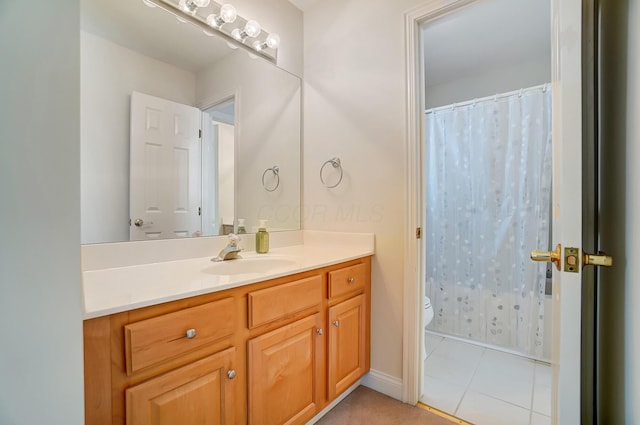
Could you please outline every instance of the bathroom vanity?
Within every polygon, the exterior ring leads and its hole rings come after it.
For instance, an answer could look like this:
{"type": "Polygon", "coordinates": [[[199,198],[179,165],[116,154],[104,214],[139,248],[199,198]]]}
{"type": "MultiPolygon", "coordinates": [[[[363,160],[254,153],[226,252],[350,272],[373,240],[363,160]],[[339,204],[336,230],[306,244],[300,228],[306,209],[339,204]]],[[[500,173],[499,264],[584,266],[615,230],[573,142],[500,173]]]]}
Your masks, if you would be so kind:
{"type": "MultiPolygon", "coordinates": [[[[85,368],[85,413],[86,425],[109,424],[304,424],[369,371],[371,249],[303,245],[276,249],[262,257],[248,252],[243,259],[206,265],[207,258],[146,265],[149,271],[158,267],[185,268],[202,261],[204,278],[185,270],[182,274],[199,287],[168,295],[166,279],[176,278],[166,269],[159,275],[146,278],[140,266],[101,270],[98,274],[85,273],[85,297],[88,304],[112,275],[130,290],[129,301],[100,310],[87,311],[84,324],[85,368]],[[132,300],[152,286],[146,279],[154,282],[161,294],[155,302],[149,292],[140,299],[132,300]],[[142,281],[138,289],[129,284],[136,276],[142,281]]],[[[112,299],[125,299],[121,292],[112,299]]]]}

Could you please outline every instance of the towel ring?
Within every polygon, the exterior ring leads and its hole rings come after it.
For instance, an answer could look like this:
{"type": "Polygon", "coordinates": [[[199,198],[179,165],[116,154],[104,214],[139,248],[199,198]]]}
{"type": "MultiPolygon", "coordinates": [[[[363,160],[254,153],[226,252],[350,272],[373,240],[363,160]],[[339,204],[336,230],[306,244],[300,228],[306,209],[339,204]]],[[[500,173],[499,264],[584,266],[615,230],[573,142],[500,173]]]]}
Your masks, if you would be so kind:
{"type": "Polygon", "coordinates": [[[334,188],[340,184],[343,178],[343,171],[340,160],[337,156],[333,158],[328,160],[324,162],[320,169],[320,179],[323,185],[328,188],[334,188]],[[331,185],[326,183],[323,177],[323,171],[327,164],[331,164],[333,168],[337,168],[340,172],[340,176],[338,180],[335,184],[331,185]]]}
{"type": "Polygon", "coordinates": [[[276,164],[272,167],[268,168],[263,172],[262,179],[262,184],[265,190],[269,192],[272,192],[276,190],[279,186],[280,182],[279,172],[279,168],[276,164]],[[276,183],[274,187],[273,188],[269,188],[265,182],[265,178],[266,174],[270,171],[272,172],[276,179],[276,183]]]}

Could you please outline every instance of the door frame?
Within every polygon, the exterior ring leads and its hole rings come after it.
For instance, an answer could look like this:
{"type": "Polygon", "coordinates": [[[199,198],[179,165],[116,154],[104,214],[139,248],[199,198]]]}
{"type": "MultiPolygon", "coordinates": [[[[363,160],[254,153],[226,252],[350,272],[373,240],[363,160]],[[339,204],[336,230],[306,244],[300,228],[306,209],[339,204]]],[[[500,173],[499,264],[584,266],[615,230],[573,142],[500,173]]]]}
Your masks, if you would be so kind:
{"type": "Polygon", "coordinates": [[[422,166],[422,144],[423,126],[422,113],[425,109],[423,75],[423,57],[420,40],[420,25],[472,3],[478,0],[429,0],[423,4],[412,9],[405,13],[405,60],[407,108],[406,125],[406,141],[405,174],[407,199],[405,221],[406,225],[404,275],[403,324],[403,360],[402,401],[412,405],[418,404],[420,394],[420,376],[422,372],[421,351],[424,335],[422,329],[423,301],[425,293],[424,286],[418,283],[424,266],[422,259],[424,250],[424,239],[418,237],[417,232],[424,227],[422,220],[422,210],[424,198],[421,192],[421,181],[424,177],[422,166]]]}
{"type": "MultiPolygon", "coordinates": [[[[422,209],[424,200],[420,183],[424,177],[422,166],[422,149],[424,97],[422,55],[420,41],[420,24],[479,0],[430,0],[405,13],[406,116],[406,156],[405,161],[407,205],[405,220],[405,254],[403,316],[403,368],[402,401],[415,405],[419,401],[422,366],[421,348],[424,336],[422,324],[424,287],[421,283],[424,265],[424,241],[416,237],[416,229],[423,227],[422,209]]],[[[581,311],[572,300],[581,299],[581,274],[558,273],[554,278],[554,320],[557,312],[570,310],[570,314],[556,317],[559,324],[554,325],[554,372],[552,416],[561,423],[579,423],[581,400],[580,390],[575,388],[575,382],[581,382],[581,358],[572,357],[576,346],[580,352],[581,332],[571,332],[580,328],[581,311]],[[560,294],[559,281],[562,280],[562,298],[560,294]],[[565,340],[559,341],[558,329],[565,340]]],[[[552,86],[569,99],[582,91],[580,46],[583,42],[582,13],[575,17],[575,10],[580,10],[581,0],[551,0],[552,45],[552,86]]],[[[557,144],[554,149],[554,173],[563,181],[561,186],[556,179],[553,184],[554,197],[570,203],[581,193],[581,172],[557,167],[568,162],[571,148],[577,148],[583,143],[580,135],[582,112],[558,105],[554,99],[554,121],[562,111],[562,119],[554,125],[554,134],[562,135],[563,150],[557,144]]],[[[568,217],[567,210],[561,216],[558,199],[553,201],[554,221],[553,241],[568,246],[581,247],[582,216],[568,217]],[[563,228],[561,234],[558,224],[561,220],[563,228]]],[[[581,165],[582,155],[575,155],[574,161],[581,165]]]]}

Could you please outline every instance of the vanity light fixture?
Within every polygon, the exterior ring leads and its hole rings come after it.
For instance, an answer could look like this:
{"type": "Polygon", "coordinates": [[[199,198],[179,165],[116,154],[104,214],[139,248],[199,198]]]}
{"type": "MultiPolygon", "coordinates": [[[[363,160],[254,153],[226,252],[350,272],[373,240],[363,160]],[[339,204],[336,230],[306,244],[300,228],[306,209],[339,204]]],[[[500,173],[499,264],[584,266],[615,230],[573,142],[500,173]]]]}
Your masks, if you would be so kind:
{"type": "Polygon", "coordinates": [[[275,49],[279,46],[280,38],[278,34],[273,33],[268,35],[266,39],[262,42],[256,40],[252,45],[256,50],[261,51],[267,48],[275,49]]]}
{"type": "Polygon", "coordinates": [[[220,29],[224,24],[228,23],[232,23],[236,20],[237,16],[237,12],[235,7],[228,3],[222,5],[220,11],[218,15],[213,14],[207,15],[206,21],[209,25],[215,28],[220,29]]]}
{"type": "Polygon", "coordinates": [[[246,22],[246,23],[243,29],[241,30],[238,28],[234,29],[231,34],[236,40],[243,42],[249,37],[255,38],[260,34],[261,30],[260,24],[254,20],[250,20],[246,22]]]}
{"type": "Polygon", "coordinates": [[[239,15],[234,6],[228,3],[221,4],[211,0],[142,0],[148,7],[158,7],[172,14],[182,23],[188,22],[200,28],[205,34],[210,36],[217,34],[227,41],[229,47],[234,48],[240,47],[248,51],[250,55],[257,52],[261,56],[273,62],[277,62],[277,50],[280,44],[280,37],[276,34],[263,31],[260,24],[254,20],[248,20],[239,15]],[[256,40],[259,35],[266,37],[262,40],[256,40]],[[254,39],[250,43],[247,39],[254,39]]]}

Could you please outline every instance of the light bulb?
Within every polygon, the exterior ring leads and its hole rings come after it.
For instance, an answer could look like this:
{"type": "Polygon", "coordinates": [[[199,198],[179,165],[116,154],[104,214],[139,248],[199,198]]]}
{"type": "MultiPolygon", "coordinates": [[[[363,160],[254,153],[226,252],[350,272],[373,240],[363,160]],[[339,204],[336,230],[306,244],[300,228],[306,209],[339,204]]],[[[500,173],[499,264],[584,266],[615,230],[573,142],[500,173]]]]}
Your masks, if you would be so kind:
{"type": "Polygon", "coordinates": [[[249,20],[246,24],[243,32],[249,37],[256,37],[260,34],[261,30],[260,24],[257,21],[253,20],[249,20]]]}
{"type": "Polygon", "coordinates": [[[180,9],[190,14],[195,14],[196,10],[200,7],[205,7],[210,4],[210,0],[180,0],[178,5],[180,9]]]}
{"type": "Polygon", "coordinates": [[[275,49],[279,46],[280,42],[280,38],[278,34],[272,33],[274,34],[269,34],[265,41],[266,45],[271,48],[275,49]]]}
{"type": "Polygon", "coordinates": [[[242,41],[243,39],[242,34],[239,29],[235,28],[237,29],[232,30],[231,35],[234,38],[239,41],[242,41]]]}
{"type": "Polygon", "coordinates": [[[145,5],[151,8],[153,8],[158,7],[155,4],[147,0],[142,0],[145,5]]]}
{"type": "Polygon", "coordinates": [[[178,6],[179,8],[185,12],[190,14],[194,14],[197,9],[197,5],[191,0],[180,0],[178,6]]]}
{"type": "Polygon", "coordinates": [[[224,4],[221,8],[219,15],[211,14],[207,16],[206,20],[207,24],[211,26],[219,29],[226,23],[230,23],[234,22],[237,16],[236,10],[233,6],[229,4],[224,4]]]}
{"type": "Polygon", "coordinates": [[[225,23],[232,23],[236,20],[237,14],[235,7],[230,4],[227,3],[222,5],[220,11],[220,16],[225,23]]]}

